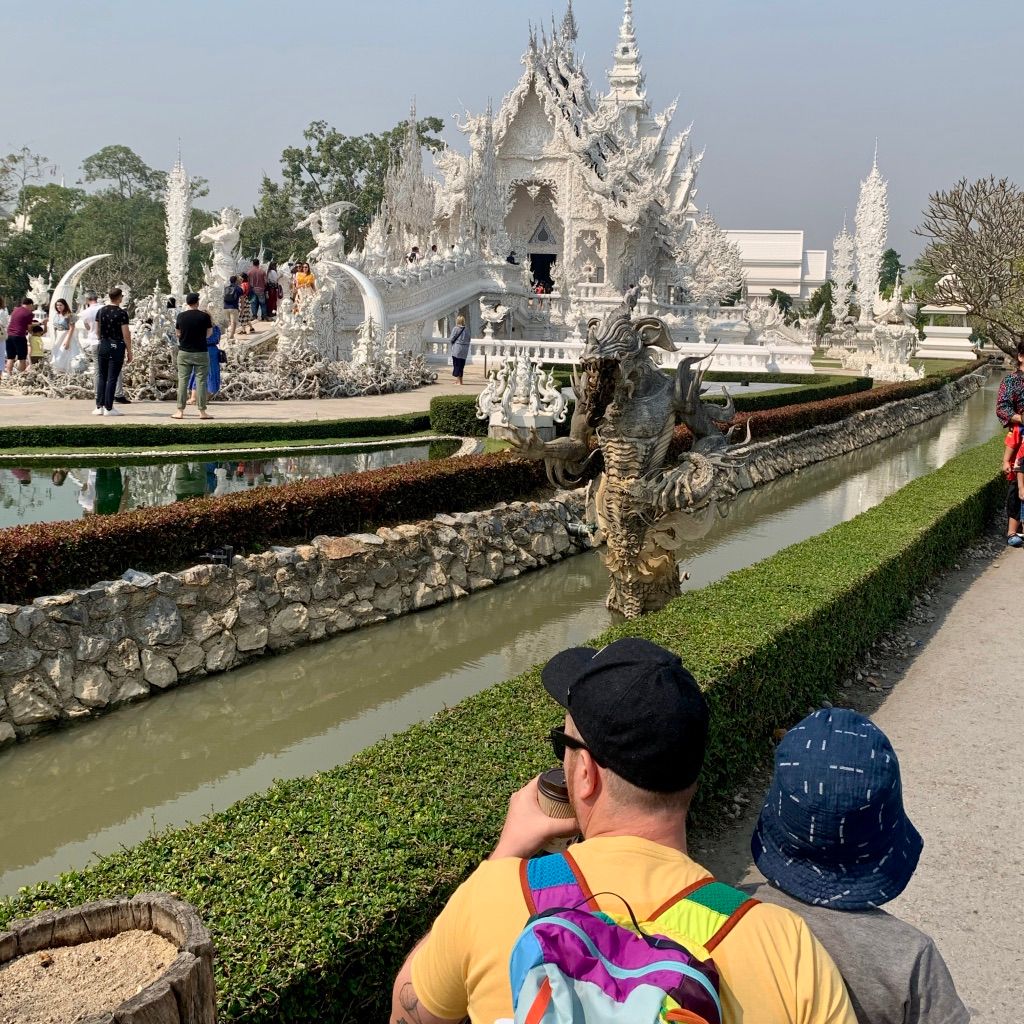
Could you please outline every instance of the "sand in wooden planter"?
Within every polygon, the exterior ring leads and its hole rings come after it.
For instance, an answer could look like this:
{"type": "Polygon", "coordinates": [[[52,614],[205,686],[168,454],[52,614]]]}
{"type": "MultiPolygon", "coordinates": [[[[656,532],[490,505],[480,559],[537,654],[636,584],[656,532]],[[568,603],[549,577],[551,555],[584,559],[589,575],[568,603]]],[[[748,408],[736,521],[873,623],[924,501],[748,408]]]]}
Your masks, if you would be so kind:
{"type": "Polygon", "coordinates": [[[178,955],[177,947],[160,936],[150,931],[132,930],[112,937],[71,946],[48,949],[22,956],[0,967],[0,1024],[67,1024],[112,1012],[162,974],[178,955]]]}

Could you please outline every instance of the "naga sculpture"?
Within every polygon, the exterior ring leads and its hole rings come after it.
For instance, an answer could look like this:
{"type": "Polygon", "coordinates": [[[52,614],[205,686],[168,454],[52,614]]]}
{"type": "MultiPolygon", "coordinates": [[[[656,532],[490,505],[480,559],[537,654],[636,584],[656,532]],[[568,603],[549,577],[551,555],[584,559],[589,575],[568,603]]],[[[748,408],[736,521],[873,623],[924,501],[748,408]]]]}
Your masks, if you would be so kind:
{"type": "Polygon", "coordinates": [[[604,558],[612,579],[606,606],[630,619],[659,608],[681,592],[677,553],[696,523],[737,493],[735,475],[745,462],[744,445],[731,446],[733,430],[724,435],[717,424],[732,421],[736,409],[727,393],[724,407],[701,402],[701,357],[681,360],[674,379],[661,372],[652,358],[651,349],[676,350],[665,323],[656,317],[633,318],[625,304],[601,319],[590,319],[580,372],[573,379],[578,399],[569,436],[544,443],[535,433],[517,443],[518,451],[526,457],[545,460],[549,480],[557,486],[573,486],[598,459],[603,464],[588,486],[588,516],[597,541],[606,541],[604,558]],[[666,465],[672,434],[680,421],[694,434],[693,447],[674,464],[666,465]]]}

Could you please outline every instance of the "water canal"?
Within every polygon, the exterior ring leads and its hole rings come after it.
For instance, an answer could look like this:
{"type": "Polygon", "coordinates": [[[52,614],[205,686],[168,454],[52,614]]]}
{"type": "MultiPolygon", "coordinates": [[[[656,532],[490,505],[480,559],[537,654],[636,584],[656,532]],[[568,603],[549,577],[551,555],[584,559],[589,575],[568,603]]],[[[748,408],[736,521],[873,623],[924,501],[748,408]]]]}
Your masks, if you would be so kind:
{"type": "MultiPolygon", "coordinates": [[[[201,681],[100,719],[0,752],[0,895],[88,862],[91,857],[138,841],[154,828],[179,825],[268,787],[273,780],[329,769],[378,739],[600,632],[611,620],[603,604],[608,581],[597,554],[567,560],[544,571],[543,585],[532,575],[471,597],[201,681]]],[[[948,417],[925,423],[899,436],[740,496],[727,519],[717,521],[703,538],[694,541],[687,562],[691,587],[699,587],[870,508],[902,486],[997,433],[993,383],[948,417]]]]}

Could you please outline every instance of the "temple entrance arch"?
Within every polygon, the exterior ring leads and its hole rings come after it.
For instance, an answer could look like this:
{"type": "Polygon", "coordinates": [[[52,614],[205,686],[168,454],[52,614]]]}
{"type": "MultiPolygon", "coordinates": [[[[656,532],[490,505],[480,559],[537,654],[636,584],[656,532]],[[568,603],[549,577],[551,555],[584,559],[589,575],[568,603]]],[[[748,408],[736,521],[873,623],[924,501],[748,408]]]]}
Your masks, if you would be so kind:
{"type": "Polygon", "coordinates": [[[557,212],[556,184],[553,180],[539,179],[515,180],[510,185],[511,203],[506,222],[506,230],[514,242],[514,250],[518,261],[529,257],[534,282],[542,284],[548,292],[554,289],[557,264],[564,252],[564,226],[557,212]]]}

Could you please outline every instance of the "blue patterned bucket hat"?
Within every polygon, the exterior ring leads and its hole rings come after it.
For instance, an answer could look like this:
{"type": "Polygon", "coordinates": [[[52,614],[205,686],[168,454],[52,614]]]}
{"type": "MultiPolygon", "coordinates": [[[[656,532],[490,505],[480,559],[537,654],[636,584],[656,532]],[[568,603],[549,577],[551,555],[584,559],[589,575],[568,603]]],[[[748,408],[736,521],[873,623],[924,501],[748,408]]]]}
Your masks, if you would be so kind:
{"type": "Polygon", "coordinates": [[[823,709],[812,714],[788,732],[776,749],[774,776],[751,841],[752,854],[760,871],[771,884],[804,903],[854,911],[879,906],[897,897],[910,881],[919,859],[924,842],[904,811],[899,763],[887,736],[866,717],[848,709],[823,709]]]}

